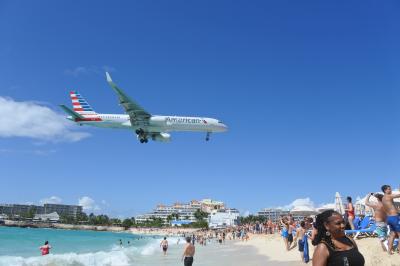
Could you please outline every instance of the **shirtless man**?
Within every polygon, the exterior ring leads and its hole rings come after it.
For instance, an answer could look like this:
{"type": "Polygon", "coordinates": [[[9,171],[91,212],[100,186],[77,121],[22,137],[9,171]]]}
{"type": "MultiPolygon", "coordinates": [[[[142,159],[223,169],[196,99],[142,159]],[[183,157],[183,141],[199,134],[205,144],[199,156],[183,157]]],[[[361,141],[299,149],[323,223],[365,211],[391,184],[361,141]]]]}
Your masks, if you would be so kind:
{"type": "MultiPolygon", "coordinates": [[[[295,223],[293,219],[291,219],[290,221],[289,219],[288,230],[288,250],[290,250],[290,248],[293,242],[293,232],[295,229],[295,223]]],[[[297,244],[296,241],[295,243],[294,241],[294,248],[297,244]]]]}
{"type": "Polygon", "coordinates": [[[396,198],[400,198],[400,194],[394,195],[392,194],[392,190],[390,186],[388,185],[383,185],[381,188],[384,193],[382,200],[383,207],[387,215],[387,223],[389,226],[391,231],[390,234],[388,242],[388,254],[392,254],[393,243],[396,236],[398,237],[398,233],[400,232],[400,218],[397,209],[395,208],[393,199],[396,198]]]}
{"type": "Polygon", "coordinates": [[[161,241],[160,246],[161,247],[162,247],[164,255],[166,255],[168,247],[168,240],[167,242],[166,237],[163,237],[165,238],[161,241]]]}
{"type": "Polygon", "coordinates": [[[375,193],[370,193],[367,197],[365,201],[365,205],[373,209],[374,211],[374,217],[376,226],[375,233],[377,234],[381,244],[383,251],[387,251],[384,242],[387,238],[387,231],[388,231],[386,222],[387,216],[383,206],[382,201],[383,195],[378,193],[374,194],[375,193]],[[373,196],[377,198],[378,202],[376,203],[370,202],[370,197],[373,196]]]}
{"type": "Polygon", "coordinates": [[[304,260],[304,244],[305,244],[303,240],[304,236],[306,232],[306,225],[305,221],[301,221],[300,224],[300,226],[297,230],[296,228],[296,233],[295,242],[296,244],[296,239],[298,244],[298,249],[300,253],[302,262],[306,262],[304,260]]]}
{"type": "Polygon", "coordinates": [[[193,259],[195,252],[195,247],[191,242],[191,237],[186,237],[186,243],[182,257],[182,261],[184,261],[184,266],[192,266],[193,262],[194,259],[193,259]]]}

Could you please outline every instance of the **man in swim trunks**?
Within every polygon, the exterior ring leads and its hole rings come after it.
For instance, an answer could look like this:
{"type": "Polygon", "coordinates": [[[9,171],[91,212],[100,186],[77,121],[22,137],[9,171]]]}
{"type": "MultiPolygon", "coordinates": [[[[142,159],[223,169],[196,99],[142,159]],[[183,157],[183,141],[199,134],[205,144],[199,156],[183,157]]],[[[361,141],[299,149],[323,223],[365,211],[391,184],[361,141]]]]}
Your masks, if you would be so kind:
{"type": "Polygon", "coordinates": [[[388,242],[388,254],[392,254],[393,243],[396,236],[398,237],[398,233],[400,232],[400,218],[398,212],[398,211],[394,205],[394,203],[393,199],[396,198],[400,198],[400,194],[393,195],[391,187],[388,185],[383,185],[381,188],[384,193],[382,200],[383,207],[386,213],[387,217],[387,223],[389,226],[391,231],[390,234],[388,242]]]}
{"type": "MultiPolygon", "coordinates": [[[[297,229],[295,229],[295,224],[294,220],[289,220],[288,231],[288,242],[289,250],[292,244],[294,239],[293,238],[293,231],[297,229]]],[[[297,243],[295,241],[294,246],[295,247],[297,243]]]]}
{"type": "Polygon", "coordinates": [[[365,205],[373,209],[374,211],[374,216],[376,227],[375,231],[373,231],[377,234],[381,244],[383,251],[387,251],[384,242],[387,238],[387,233],[388,231],[386,222],[387,216],[383,206],[382,201],[383,195],[378,193],[374,194],[375,193],[370,193],[367,197],[365,201],[365,205]],[[370,196],[374,196],[377,200],[377,204],[370,201],[370,196]]]}
{"type": "Polygon", "coordinates": [[[166,239],[168,238],[164,237],[165,238],[161,241],[160,246],[160,248],[161,246],[164,254],[165,255],[166,255],[168,247],[168,241],[166,239]]]}
{"type": "Polygon", "coordinates": [[[306,225],[305,221],[301,221],[300,224],[300,226],[297,230],[296,228],[296,232],[295,243],[297,239],[298,247],[298,249],[300,253],[302,262],[306,262],[304,260],[304,244],[305,244],[303,239],[306,232],[306,225]]]}
{"type": "Polygon", "coordinates": [[[191,242],[191,237],[186,237],[186,243],[182,257],[182,261],[184,261],[184,266],[192,266],[194,259],[193,259],[195,252],[195,247],[191,242]]]}

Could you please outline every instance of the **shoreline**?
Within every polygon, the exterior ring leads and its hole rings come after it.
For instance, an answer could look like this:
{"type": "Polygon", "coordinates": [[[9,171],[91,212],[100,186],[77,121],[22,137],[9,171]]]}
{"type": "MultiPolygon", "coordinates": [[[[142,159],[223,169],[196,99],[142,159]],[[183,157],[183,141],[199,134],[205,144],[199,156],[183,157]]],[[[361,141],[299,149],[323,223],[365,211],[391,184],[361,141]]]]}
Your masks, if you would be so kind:
{"type": "Polygon", "coordinates": [[[32,228],[46,228],[53,229],[76,230],[104,231],[111,232],[120,232],[136,234],[147,235],[158,235],[175,236],[184,234],[193,233],[201,229],[196,228],[179,228],[171,227],[161,228],[139,227],[133,227],[126,229],[120,226],[109,226],[87,225],[80,225],[57,223],[33,222],[22,221],[4,220],[4,224],[0,225],[1,226],[9,227],[32,228]]]}

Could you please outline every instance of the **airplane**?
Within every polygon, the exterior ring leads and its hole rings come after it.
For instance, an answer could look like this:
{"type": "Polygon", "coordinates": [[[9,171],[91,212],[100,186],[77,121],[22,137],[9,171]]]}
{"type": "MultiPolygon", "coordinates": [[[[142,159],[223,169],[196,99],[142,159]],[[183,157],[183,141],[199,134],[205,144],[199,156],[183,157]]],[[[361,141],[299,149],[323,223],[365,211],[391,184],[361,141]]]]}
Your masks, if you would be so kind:
{"type": "Polygon", "coordinates": [[[60,105],[63,111],[69,115],[66,118],[80,125],[86,125],[104,128],[113,128],[130,129],[135,132],[140,143],[147,143],[149,139],[154,141],[167,142],[171,141],[171,136],[169,132],[176,131],[185,131],[206,132],[206,141],[209,141],[211,133],[216,132],[225,132],[228,128],[222,121],[212,118],[202,117],[170,116],[152,115],[133,100],[128,97],[112,80],[110,74],[106,71],[106,79],[108,83],[118,96],[119,104],[123,106],[126,114],[104,114],[96,113],[79,92],[73,91],[70,92],[70,97],[72,101],[73,109],[71,109],[65,105],[60,105]]]}

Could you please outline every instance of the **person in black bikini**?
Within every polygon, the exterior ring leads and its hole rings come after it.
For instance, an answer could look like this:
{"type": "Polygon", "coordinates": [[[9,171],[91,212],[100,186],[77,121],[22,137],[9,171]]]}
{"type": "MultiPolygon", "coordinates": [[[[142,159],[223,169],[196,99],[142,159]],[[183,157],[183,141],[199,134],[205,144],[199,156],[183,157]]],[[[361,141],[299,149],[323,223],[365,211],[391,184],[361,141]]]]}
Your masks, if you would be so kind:
{"type": "Polygon", "coordinates": [[[359,251],[355,242],[347,237],[346,236],[344,231],[345,227],[345,223],[341,214],[332,210],[328,210],[316,216],[316,226],[318,231],[313,241],[313,245],[316,245],[312,261],[313,266],[340,266],[344,265],[349,266],[364,266],[365,262],[363,255],[359,251]]]}

